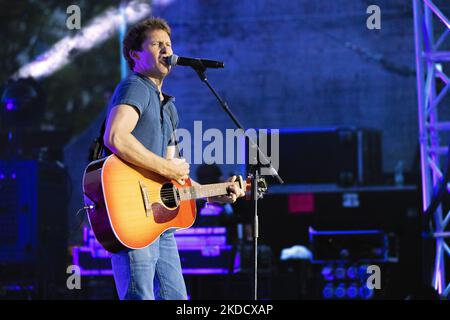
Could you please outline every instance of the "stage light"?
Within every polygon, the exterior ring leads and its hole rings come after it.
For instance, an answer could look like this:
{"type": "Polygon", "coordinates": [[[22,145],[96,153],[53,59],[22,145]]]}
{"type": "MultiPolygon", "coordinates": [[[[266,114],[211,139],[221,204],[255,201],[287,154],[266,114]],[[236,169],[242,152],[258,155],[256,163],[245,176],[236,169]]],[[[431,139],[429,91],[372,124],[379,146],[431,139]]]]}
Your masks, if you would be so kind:
{"type": "Polygon", "coordinates": [[[6,111],[12,111],[17,109],[17,107],[12,99],[9,99],[5,101],[5,107],[6,111]]]}
{"type": "Polygon", "coordinates": [[[323,266],[321,273],[323,277],[326,281],[333,281],[334,279],[334,269],[332,265],[328,265],[324,267],[323,266]]]}
{"type": "Polygon", "coordinates": [[[355,299],[358,295],[358,286],[355,284],[351,284],[347,289],[347,296],[351,299],[355,299]]]}
{"type": "Polygon", "coordinates": [[[0,118],[3,128],[29,127],[31,125],[39,125],[39,119],[43,116],[45,107],[45,97],[38,83],[32,78],[28,78],[24,79],[8,80],[3,90],[0,102],[1,103],[0,118]]]}
{"type": "Polygon", "coordinates": [[[367,270],[368,266],[364,264],[365,265],[361,265],[358,269],[358,273],[359,277],[363,279],[364,278],[366,278],[368,274],[367,275],[367,270]]]}
{"type": "Polygon", "coordinates": [[[331,299],[333,297],[334,293],[334,288],[333,284],[327,284],[322,291],[322,294],[323,298],[327,299],[331,299]]]}
{"type": "Polygon", "coordinates": [[[367,300],[371,298],[372,298],[373,294],[374,294],[373,289],[369,289],[367,286],[362,286],[359,290],[359,295],[362,299],[367,300]]]}
{"type": "Polygon", "coordinates": [[[335,290],[335,296],[340,299],[344,298],[346,295],[346,291],[345,284],[341,283],[342,284],[339,284],[335,290]]]}
{"type": "Polygon", "coordinates": [[[345,267],[341,266],[340,266],[338,267],[337,267],[335,271],[335,275],[337,279],[341,280],[345,279],[346,275],[346,271],[345,267]]]}
{"type": "Polygon", "coordinates": [[[358,271],[357,267],[353,266],[350,266],[347,270],[347,277],[351,279],[356,279],[358,275],[358,271]]]}

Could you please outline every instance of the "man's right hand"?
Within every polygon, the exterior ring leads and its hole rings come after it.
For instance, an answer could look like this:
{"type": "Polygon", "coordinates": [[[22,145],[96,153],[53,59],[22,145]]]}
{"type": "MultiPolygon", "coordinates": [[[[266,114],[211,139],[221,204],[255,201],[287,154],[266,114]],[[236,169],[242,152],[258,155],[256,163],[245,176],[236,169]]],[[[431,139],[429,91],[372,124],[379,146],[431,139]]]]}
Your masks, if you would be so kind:
{"type": "Polygon", "coordinates": [[[184,184],[186,179],[188,179],[190,170],[189,169],[190,165],[186,161],[186,159],[182,158],[174,158],[170,159],[166,159],[168,168],[166,173],[165,176],[170,179],[175,180],[179,183],[183,185],[184,184]]]}

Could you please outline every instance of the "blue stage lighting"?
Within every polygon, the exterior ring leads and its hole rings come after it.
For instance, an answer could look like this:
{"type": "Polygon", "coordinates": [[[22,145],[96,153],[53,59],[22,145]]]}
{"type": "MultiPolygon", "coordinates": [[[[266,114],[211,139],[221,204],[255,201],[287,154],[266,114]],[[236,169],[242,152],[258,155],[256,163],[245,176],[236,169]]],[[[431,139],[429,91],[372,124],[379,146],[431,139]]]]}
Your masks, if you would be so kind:
{"type": "Polygon", "coordinates": [[[333,281],[334,279],[334,269],[332,265],[328,265],[324,267],[323,266],[321,273],[325,280],[328,281],[333,281]]]}
{"type": "Polygon", "coordinates": [[[358,274],[361,279],[367,278],[368,274],[367,275],[367,270],[368,266],[366,265],[361,265],[358,269],[358,274]]]}
{"type": "Polygon", "coordinates": [[[336,268],[335,273],[336,278],[341,280],[344,279],[345,279],[346,275],[346,268],[342,266],[340,266],[336,268]]]}
{"type": "Polygon", "coordinates": [[[327,299],[331,299],[333,297],[334,293],[334,288],[333,284],[327,284],[322,291],[322,294],[323,298],[327,299]]]}
{"type": "Polygon", "coordinates": [[[5,101],[5,107],[6,111],[12,111],[17,109],[17,106],[14,100],[13,99],[9,99],[5,101]]]}
{"type": "Polygon", "coordinates": [[[362,286],[359,290],[359,296],[363,299],[367,300],[373,297],[374,291],[373,293],[373,289],[370,289],[366,286],[362,286]]]}
{"type": "Polygon", "coordinates": [[[356,279],[358,275],[358,270],[356,266],[350,266],[347,270],[347,277],[350,279],[356,279]]]}
{"type": "Polygon", "coordinates": [[[4,127],[9,127],[11,126],[15,128],[18,126],[25,127],[35,123],[43,116],[45,107],[46,98],[40,86],[36,80],[32,78],[27,78],[23,79],[9,79],[4,88],[0,100],[0,119],[4,127]]]}
{"type": "Polygon", "coordinates": [[[340,299],[344,298],[346,294],[346,291],[345,284],[339,284],[337,288],[335,290],[335,296],[340,299]]]}
{"type": "Polygon", "coordinates": [[[355,284],[351,284],[347,289],[347,296],[351,299],[355,299],[358,295],[358,286],[355,284]]]}

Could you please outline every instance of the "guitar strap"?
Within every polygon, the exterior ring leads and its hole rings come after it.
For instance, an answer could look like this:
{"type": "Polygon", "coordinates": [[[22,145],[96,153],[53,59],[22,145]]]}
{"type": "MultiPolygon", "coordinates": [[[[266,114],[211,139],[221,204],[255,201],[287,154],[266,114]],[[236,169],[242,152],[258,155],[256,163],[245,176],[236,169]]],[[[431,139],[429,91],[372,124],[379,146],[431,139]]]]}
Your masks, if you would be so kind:
{"type": "Polygon", "coordinates": [[[100,130],[99,135],[92,143],[89,150],[89,154],[88,158],[89,162],[95,161],[100,159],[108,155],[112,154],[112,152],[104,145],[103,138],[106,126],[106,117],[102,125],[100,130]]]}
{"type": "Polygon", "coordinates": [[[171,140],[173,143],[176,149],[176,153],[177,153],[179,158],[182,158],[181,153],[178,146],[178,141],[176,137],[175,131],[176,131],[173,114],[173,112],[172,108],[168,107],[168,109],[170,117],[171,125],[172,125],[171,140]]]}

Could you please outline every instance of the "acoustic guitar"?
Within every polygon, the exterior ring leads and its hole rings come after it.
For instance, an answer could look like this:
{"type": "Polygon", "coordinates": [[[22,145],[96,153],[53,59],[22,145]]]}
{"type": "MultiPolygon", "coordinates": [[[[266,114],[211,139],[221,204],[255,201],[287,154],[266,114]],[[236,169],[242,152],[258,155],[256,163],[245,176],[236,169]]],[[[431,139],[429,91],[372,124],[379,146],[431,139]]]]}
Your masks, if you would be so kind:
{"type": "Polygon", "coordinates": [[[173,229],[188,228],[193,225],[196,217],[196,199],[228,194],[227,188],[234,184],[243,190],[250,192],[250,180],[245,182],[240,177],[234,182],[228,182],[197,186],[193,186],[189,178],[184,185],[124,161],[114,154],[90,163],[85,170],[83,178],[83,192],[85,205],[89,207],[87,211],[90,224],[98,241],[108,252],[115,253],[127,248],[132,249],[144,248],[152,243],[166,230],[173,229]]]}

